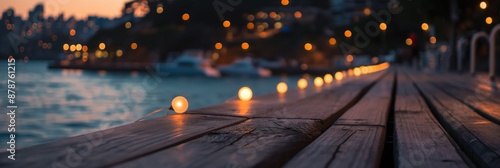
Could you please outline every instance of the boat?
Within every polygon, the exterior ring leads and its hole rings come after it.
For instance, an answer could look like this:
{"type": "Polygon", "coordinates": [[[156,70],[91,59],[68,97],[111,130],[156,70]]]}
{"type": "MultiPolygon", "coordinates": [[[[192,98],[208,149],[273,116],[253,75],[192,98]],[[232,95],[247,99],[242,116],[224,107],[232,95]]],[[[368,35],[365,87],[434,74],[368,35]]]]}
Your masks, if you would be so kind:
{"type": "Polygon", "coordinates": [[[209,62],[201,58],[186,55],[182,55],[170,63],[160,63],[156,65],[156,71],[161,75],[186,76],[197,76],[216,77],[220,77],[219,71],[211,66],[209,62]]]}
{"type": "Polygon", "coordinates": [[[260,67],[255,66],[251,60],[247,59],[240,59],[242,60],[238,60],[231,64],[224,66],[219,67],[218,69],[222,76],[241,76],[260,77],[267,77],[271,76],[271,71],[268,69],[260,67]]]}

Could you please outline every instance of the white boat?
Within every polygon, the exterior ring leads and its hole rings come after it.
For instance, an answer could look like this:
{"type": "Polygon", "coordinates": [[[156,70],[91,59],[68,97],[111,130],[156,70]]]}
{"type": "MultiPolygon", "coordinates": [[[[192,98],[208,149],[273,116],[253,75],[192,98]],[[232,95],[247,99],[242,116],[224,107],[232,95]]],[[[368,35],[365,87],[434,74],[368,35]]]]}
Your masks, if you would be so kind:
{"type": "Polygon", "coordinates": [[[184,55],[182,55],[173,61],[169,63],[160,63],[156,65],[156,69],[157,73],[162,74],[178,76],[199,76],[216,77],[220,77],[220,72],[216,69],[211,67],[210,63],[200,58],[184,55]]]}
{"type": "Polygon", "coordinates": [[[224,66],[219,67],[218,69],[222,76],[242,76],[261,77],[267,77],[271,76],[271,71],[267,69],[259,67],[254,66],[254,65],[251,60],[245,59],[241,59],[231,64],[224,66]]]}

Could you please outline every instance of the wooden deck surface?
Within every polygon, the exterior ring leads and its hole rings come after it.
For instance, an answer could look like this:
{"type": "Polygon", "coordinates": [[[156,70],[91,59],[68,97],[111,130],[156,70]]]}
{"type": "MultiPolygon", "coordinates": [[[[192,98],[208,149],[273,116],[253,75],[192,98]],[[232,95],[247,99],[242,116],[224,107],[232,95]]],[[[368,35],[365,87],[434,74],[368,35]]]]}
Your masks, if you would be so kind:
{"type": "Polygon", "coordinates": [[[35,167],[67,168],[74,167],[90,168],[97,167],[287,167],[434,167],[485,167],[500,168],[500,94],[487,80],[465,74],[425,73],[402,67],[393,67],[384,71],[353,77],[347,77],[341,82],[318,88],[311,86],[304,90],[291,89],[284,95],[273,93],[255,97],[250,101],[232,100],[222,104],[204,108],[190,110],[183,114],[172,115],[133,123],[109,129],[18,150],[15,162],[7,159],[7,153],[1,153],[0,166],[16,168],[35,167]]]}

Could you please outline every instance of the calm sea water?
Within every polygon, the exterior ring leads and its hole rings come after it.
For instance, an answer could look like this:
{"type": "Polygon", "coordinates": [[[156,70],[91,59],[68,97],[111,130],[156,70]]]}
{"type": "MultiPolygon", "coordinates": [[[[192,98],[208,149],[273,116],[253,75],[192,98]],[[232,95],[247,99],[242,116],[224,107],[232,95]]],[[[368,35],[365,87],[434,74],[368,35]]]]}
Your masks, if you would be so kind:
{"type": "MultiPolygon", "coordinates": [[[[236,93],[241,86],[247,86],[251,87],[255,95],[260,95],[275,92],[275,86],[280,81],[289,81],[289,87],[295,87],[299,76],[285,77],[276,76],[268,78],[224,78],[216,79],[200,77],[167,77],[152,78],[148,72],[115,72],[57,69],[47,69],[48,62],[31,61],[26,63],[20,61],[16,62],[16,103],[17,107],[16,122],[16,147],[21,148],[95,131],[101,128],[114,127],[132,122],[157,109],[169,106],[173,97],[180,95],[185,96],[189,101],[189,110],[222,103],[230,99],[236,98],[236,93]]],[[[7,127],[8,123],[7,108],[8,103],[7,94],[7,61],[0,65],[0,86],[2,94],[0,96],[0,108],[4,109],[0,116],[0,143],[3,149],[7,148],[6,144],[8,137],[7,127]]],[[[162,113],[150,117],[159,117],[166,114],[162,113]]]]}

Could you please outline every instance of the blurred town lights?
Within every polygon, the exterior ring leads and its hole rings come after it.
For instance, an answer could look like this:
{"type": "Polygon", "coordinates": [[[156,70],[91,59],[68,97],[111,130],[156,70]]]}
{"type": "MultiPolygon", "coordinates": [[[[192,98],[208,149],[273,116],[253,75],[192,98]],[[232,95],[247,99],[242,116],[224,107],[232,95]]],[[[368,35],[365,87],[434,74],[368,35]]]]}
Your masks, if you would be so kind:
{"type": "Polygon", "coordinates": [[[413,42],[411,38],[407,38],[405,41],[406,45],[410,46],[414,43],[413,42]]]}
{"type": "Polygon", "coordinates": [[[105,43],[100,43],[98,47],[99,47],[100,50],[104,50],[106,46],[105,43]]]}
{"type": "Polygon", "coordinates": [[[355,68],[354,68],[353,72],[354,76],[360,76],[361,74],[361,69],[357,67],[355,68]]]}
{"type": "Polygon", "coordinates": [[[121,50],[117,50],[116,52],[116,56],[119,57],[121,57],[123,55],[123,51],[121,50]]]}
{"type": "Polygon", "coordinates": [[[178,96],[174,98],[171,103],[171,106],[174,111],[174,112],[179,113],[185,113],[183,112],[187,111],[189,105],[188,101],[185,97],[181,96],[178,96]]]}
{"type": "Polygon", "coordinates": [[[289,4],[289,0],[281,0],[281,4],[284,6],[287,6],[289,4]]]}
{"type": "Polygon", "coordinates": [[[487,17],[485,20],[486,24],[490,25],[490,23],[491,25],[493,21],[492,17],[487,17]]]}
{"type": "Polygon", "coordinates": [[[244,101],[248,101],[251,100],[251,99],[253,95],[252,91],[249,87],[245,86],[241,88],[240,88],[238,92],[238,96],[240,100],[244,101]]]}
{"type": "Polygon", "coordinates": [[[255,27],[254,23],[250,22],[247,24],[247,29],[251,30],[252,29],[255,27]]]}
{"type": "Polygon", "coordinates": [[[308,51],[312,50],[312,46],[313,47],[311,43],[307,43],[304,45],[304,49],[307,51],[308,51]]]}
{"type": "Polygon", "coordinates": [[[223,22],[223,27],[227,28],[230,27],[231,23],[230,21],[226,20],[224,21],[223,22]]]}
{"type": "Polygon", "coordinates": [[[421,26],[422,30],[427,31],[429,29],[429,25],[426,23],[422,23],[421,26]]]}
{"type": "Polygon", "coordinates": [[[69,44],[63,44],[63,50],[65,51],[69,50],[69,44]]]}
{"type": "Polygon", "coordinates": [[[344,34],[346,36],[344,37],[350,38],[352,36],[352,32],[349,30],[345,30],[344,34]]]}
{"type": "Polygon", "coordinates": [[[241,45],[241,47],[243,50],[247,50],[249,47],[249,43],[245,42],[244,41],[241,45]]]}
{"type": "Polygon", "coordinates": [[[371,12],[370,8],[364,8],[363,13],[363,14],[367,16],[371,14],[371,12]]]}
{"type": "Polygon", "coordinates": [[[340,72],[336,72],[335,74],[335,78],[338,82],[339,81],[343,79],[343,73],[339,71],[340,72]]]}
{"type": "Polygon", "coordinates": [[[82,49],[82,45],[81,44],[77,44],[76,46],[76,50],[79,51],[83,50],[82,49]]]}
{"type": "Polygon", "coordinates": [[[287,84],[284,82],[279,82],[276,87],[278,93],[283,94],[287,92],[288,88],[287,84]]]}
{"type": "Polygon", "coordinates": [[[76,30],[75,29],[71,29],[69,32],[70,37],[71,36],[75,36],[76,34],[76,30]]]}
{"type": "Polygon", "coordinates": [[[346,60],[346,61],[351,62],[352,62],[354,58],[353,55],[347,55],[346,60]]]}
{"type": "Polygon", "coordinates": [[[320,77],[316,77],[313,82],[315,83],[313,84],[317,87],[319,87],[323,86],[324,82],[322,78],[320,77]]]}
{"type": "Polygon", "coordinates": [[[222,43],[218,42],[215,44],[215,49],[219,50],[222,49],[223,46],[222,43]]]}
{"type": "Polygon", "coordinates": [[[486,9],[487,7],[487,3],[483,1],[481,3],[480,1],[479,7],[482,9],[486,9]]]}
{"type": "Polygon", "coordinates": [[[182,16],[182,20],[187,21],[189,20],[190,16],[188,13],[184,13],[182,16]]]}
{"type": "Polygon", "coordinates": [[[383,22],[379,24],[379,26],[380,30],[384,31],[388,28],[387,27],[386,23],[383,23],[383,22]]]}
{"type": "Polygon", "coordinates": [[[299,89],[305,89],[308,85],[308,83],[306,79],[302,78],[300,80],[299,78],[297,85],[299,89]]]}
{"type": "Polygon", "coordinates": [[[327,84],[329,84],[333,82],[333,76],[330,74],[325,74],[324,77],[324,82],[327,84]]]}
{"type": "Polygon", "coordinates": [[[431,44],[435,44],[437,40],[436,37],[432,36],[432,38],[431,36],[429,40],[431,44]]]}
{"type": "Polygon", "coordinates": [[[332,37],[332,38],[329,39],[329,44],[331,45],[335,45],[337,43],[336,39],[332,37]]]}
{"type": "Polygon", "coordinates": [[[138,46],[137,43],[133,42],[135,43],[131,43],[131,49],[133,50],[137,49],[138,46]]]}
{"type": "Polygon", "coordinates": [[[76,49],[76,47],[73,43],[72,46],[71,44],[69,48],[71,52],[74,52],[76,49]]]}
{"type": "Polygon", "coordinates": [[[127,29],[131,28],[132,25],[131,22],[126,22],[125,25],[126,30],[127,29]]]}
{"type": "Polygon", "coordinates": [[[294,13],[294,17],[298,19],[302,18],[302,13],[300,11],[297,11],[294,13]]]}

